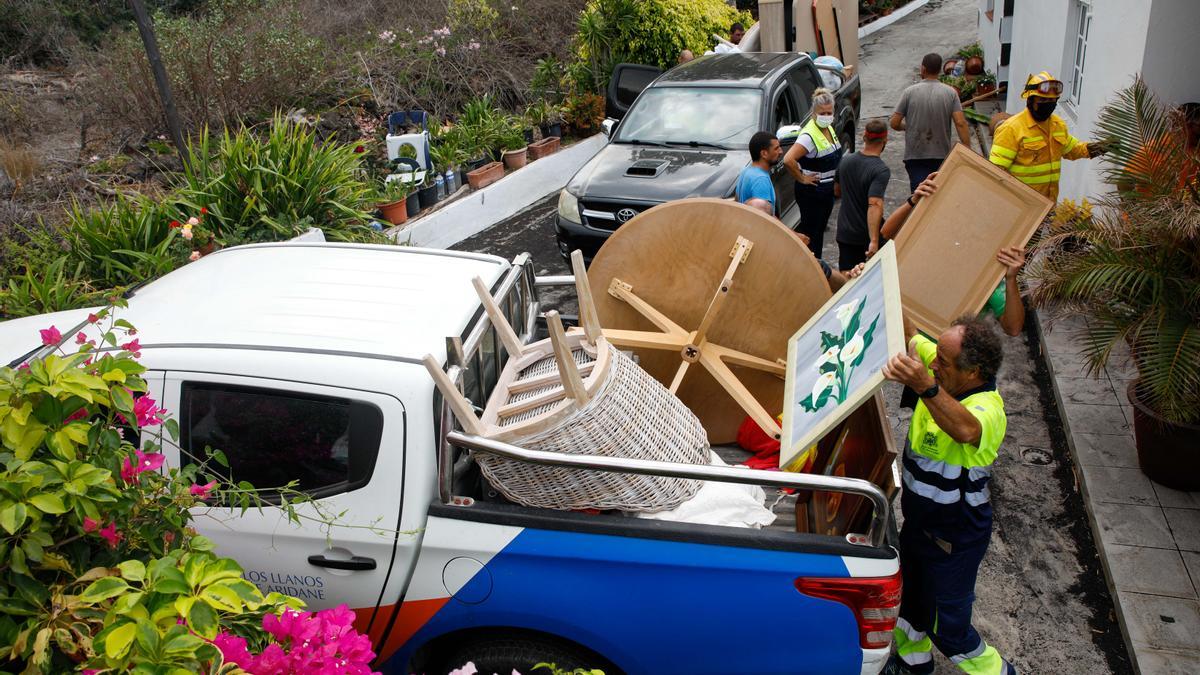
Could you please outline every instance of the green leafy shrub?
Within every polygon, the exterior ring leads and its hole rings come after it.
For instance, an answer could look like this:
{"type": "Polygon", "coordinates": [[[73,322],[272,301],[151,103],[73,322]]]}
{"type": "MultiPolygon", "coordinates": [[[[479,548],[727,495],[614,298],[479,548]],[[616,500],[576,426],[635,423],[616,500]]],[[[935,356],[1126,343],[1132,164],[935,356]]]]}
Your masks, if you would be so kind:
{"type": "Polygon", "coordinates": [[[66,231],[70,259],[80,264],[85,275],[104,289],[128,286],[155,278],[172,270],[183,260],[173,253],[171,246],[175,233],[169,225],[171,219],[166,208],[149,198],[141,196],[126,196],[118,194],[115,198],[94,208],[85,208],[76,202],[68,209],[68,224],[66,231]]]}
{"type": "MultiPolygon", "coordinates": [[[[111,673],[235,672],[225,660],[274,643],[281,624],[274,616],[304,604],[275,592],[264,596],[235,561],[215,555],[211,541],[192,530],[190,509],[212,498],[245,505],[254,488],[219,484],[210,474],[207,460],[163,470],[165,459],[158,444],[138,435],[161,425],[164,442],[177,443],[179,428],[148,394],[136,331],[107,308],[91,316],[74,340],[53,325],[40,331],[42,350],[19,368],[0,367],[0,605],[0,668],[34,675],[78,670],[111,673]]],[[[328,612],[339,620],[339,647],[363,660],[370,660],[369,640],[349,628],[350,611],[343,607],[328,612]]],[[[284,486],[282,506],[289,520],[297,521],[294,494],[284,486]]],[[[298,659],[316,655],[290,645],[298,659]]],[[[289,624],[308,619],[299,615],[285,617],[289,624]]],[[[214,451],[209,459],[224,464],[224,456],[214,451]]]]}
{"type": "Polygon", "coordinates": [[[621,62],[641,63],[666,69],[675,65],[681,51],[687,48],[699,55],[713,47],[713,34],[726,35],[732,23],[739,22],[748,27],[755,22],[749,12],[740,12],[721,0],[591,0],[578,20],[575,42],[575,54],[578,63],[587,64],[587,73],[575,71],[573,75],[577,88],[602,91],[606,88],[613,66],[621,62]],[[581,75],[591,82],[579,82],[581,75]]]}
{"type": "Polygon", "coordinates": [[[42,266],[28,265],[22,274],[9,276],[4,286],[0,288],[0,318],[14,318],[73,309],[95,304],[99,299],[100,294],[80,273],[79,268],[67,268],[67,257],[60,257],[42,266]]]}
{"type": "MultiPolygon", "coordinates": [[[[233,0],[208,1],[202,13],[173,16],[158,11],[153,17],[158,43],[179,112],[186,125],[193,128],[261,119],[279,108],[290,108],[321,96],[327,74],[342,64],[341,54],[307,33],[297,0],[266,0],[250,3],[233,0]]],[[[140,36],[131,26],[116,35],[111,46],[97,55],[91,90],[101,116],[145,133],[157,132],[163,128],[163,113],[140,36]]]]}
{"type": "Polygon", "coordinates": [[[204,209],[208,212],[205,224],[222,244],[285,240],[302,233],[311,227],[321,227],[328,239],[340,241],[382,242],[387,240],[367,227],[375,192],[364,172],[356,146],[332,142],[318,143],[311,128],[277,115],[263,137],[244,127],[235,132],[226,131],[216,140],[205,129],[189,147],[190,161],[174,200],[175,217],[182,221],[204,209]]]}

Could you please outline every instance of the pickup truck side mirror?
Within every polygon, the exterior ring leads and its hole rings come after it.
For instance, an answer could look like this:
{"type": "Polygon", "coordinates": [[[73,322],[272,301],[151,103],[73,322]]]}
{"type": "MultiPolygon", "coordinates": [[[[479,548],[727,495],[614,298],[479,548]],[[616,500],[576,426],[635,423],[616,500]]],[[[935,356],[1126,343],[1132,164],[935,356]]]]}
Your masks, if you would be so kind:
{"type": "Polygon", "coordinates": [[[606,137],[611,138],[615,132],[620,120],[612,118],[606,118],[602,123],[602,132],[606,137]]]}

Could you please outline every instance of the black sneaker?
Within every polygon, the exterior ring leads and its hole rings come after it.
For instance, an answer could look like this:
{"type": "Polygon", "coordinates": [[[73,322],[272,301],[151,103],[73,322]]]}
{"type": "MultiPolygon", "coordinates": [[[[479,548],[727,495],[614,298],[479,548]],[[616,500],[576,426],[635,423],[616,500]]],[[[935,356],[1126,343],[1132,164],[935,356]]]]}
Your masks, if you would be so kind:
{"type": "Polygon", "coordinates": [[[879,675],[912,675],[912,673],[896,655],[891,655],[879,675]]]}

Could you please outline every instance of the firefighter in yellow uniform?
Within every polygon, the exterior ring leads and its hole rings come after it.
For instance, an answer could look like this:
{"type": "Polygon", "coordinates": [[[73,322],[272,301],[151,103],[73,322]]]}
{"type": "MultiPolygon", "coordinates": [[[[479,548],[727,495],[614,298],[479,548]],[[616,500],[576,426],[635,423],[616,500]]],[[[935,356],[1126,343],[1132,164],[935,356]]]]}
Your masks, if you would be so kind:
{"type": "Polygon", "coordinates": [[[1053,114],[1064,88],[1062,82],[1053,78],[1046,70],[1028,78],[1021,96],[1027,101],[1026,110],[1006,120],[996,129],[990,154],[990,161],[1011,173],[1017,179],[1053,200],[1057,201],[1061,161],[1097,157],[1108,150],[1106,142],[1083,142],[1072,136],[1061,118],[1053,114]]]}

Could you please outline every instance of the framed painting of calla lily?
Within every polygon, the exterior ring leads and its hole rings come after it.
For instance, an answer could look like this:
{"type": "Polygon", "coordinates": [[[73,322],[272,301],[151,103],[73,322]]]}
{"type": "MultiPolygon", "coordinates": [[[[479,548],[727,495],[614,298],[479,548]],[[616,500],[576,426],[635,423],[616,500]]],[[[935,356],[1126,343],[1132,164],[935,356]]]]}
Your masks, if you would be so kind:
{"type": "Polygon", "coordinates": [[[789,340],[782,428],[780,468],[795,470],[806,449],[819,440],[883,386],[882,369],[889,357],[904,350],[903,321],[895,249],[890,241],[868,263],[860,276],[845,285],[789,340]]]}

